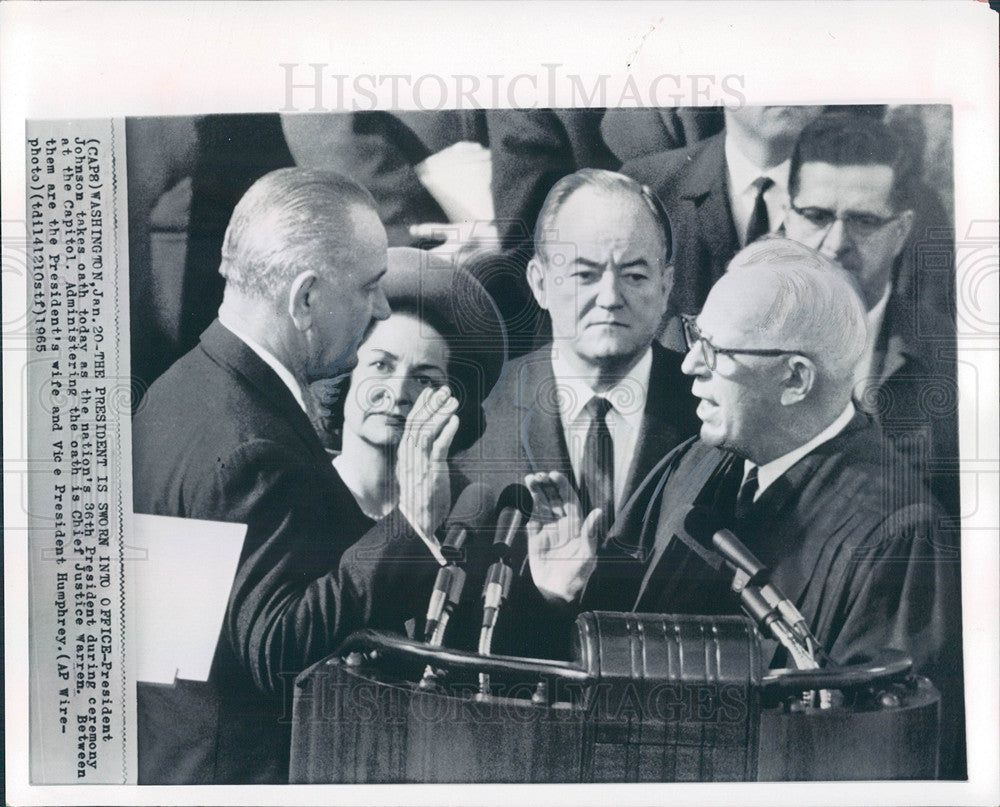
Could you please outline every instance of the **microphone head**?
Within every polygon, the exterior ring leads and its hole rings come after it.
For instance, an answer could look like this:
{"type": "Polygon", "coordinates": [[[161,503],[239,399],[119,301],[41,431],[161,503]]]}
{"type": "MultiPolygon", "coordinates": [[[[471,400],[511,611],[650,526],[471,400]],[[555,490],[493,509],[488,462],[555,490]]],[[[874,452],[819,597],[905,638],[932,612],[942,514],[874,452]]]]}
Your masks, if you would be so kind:
{"type": "Polygon", "coordinates": [[[513,506],[508,506],[501,509],[498,514],[493,544],[494,550],[504,557],[508,555],[516,540],[518,535],[524,524],[524,519],[521,511],[513,506]]]}
{"type": "Polygon", "coordinates": [[[467,530],[459,524],[453,524],[448,530],[445,539],[441,545],[441,552],[446,561],[454,563],[462,560],[464,556],[462,549],[467,537],[467,530]]]}
{"type": "Polygon", "coordinates": [[[515,544],[523,544],[523,526],[531,514],[532,498],[526,486],[516,483],[507,486],[499,495],[495,511],[496,517],[493,544],[493,549],[497,557],[506,560],[513,560],[515,554],[522,554],[524,549],[520,546],[515,549],[515,544]]]}
{"type": "Polygon", "coordinates": [[[523,520],[527,521],[531,517],[533,500],[530,492],[524,484],[518,483],[512,483],[502,490],[496,502],[495,512],[499,512],[508,507],[515,508],[520,511],[523,520]]]}
{"type": "Polygon", "coordinates": [[[761,585],[767,582],[770,572],[737,537],[734,533],[727,529],[720,529],[713,536],[713,544],[719,553],[736,569],[744,572],[754,585],[761,585]]]}
{"type": "Polygon", "coordinates": [[[465,487],[459,495],[449,515],[448,522],[454,524],[459,524],[474,530],[487,525],[490,521],[495,510],[495,487],[484,482],[475,482],[465,487]]]}

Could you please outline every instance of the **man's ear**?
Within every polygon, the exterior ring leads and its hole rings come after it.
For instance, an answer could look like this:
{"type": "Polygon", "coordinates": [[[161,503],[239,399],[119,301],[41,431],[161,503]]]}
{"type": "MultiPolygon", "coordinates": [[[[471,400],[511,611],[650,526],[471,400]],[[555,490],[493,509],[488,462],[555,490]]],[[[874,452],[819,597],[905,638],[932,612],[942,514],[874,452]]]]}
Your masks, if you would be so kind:
{"type": "Polygon", "coordinates": [[[815,384],[817,375],[817,370],[813,361],[805,356],[794,354],[787,361],[785,365],[785,374],[781,382],[781,394],[780,401],[782,405],[790,405],[801,402],[808,396],[815,384]]]}
{"type": "Polygon", "coordinates": [[[907,210],[898,216],[895,222],[896,234],[895,257],[898,257],[902,251],[912,230],[915,219],[915,214],[913,210],[907,210]]]}
{"type": "Polygon", "coordinates": [[[675,265],[671,262],[666,264],[662,267],[661,276],[662,290],[663,294],[662,299],[662,307],[661,316],[665,314],[668,307],[669,300],[674,284],[674,277],[675,265]]]}
{"type": "Polygon", "coordinates": [[[296,328],[300,331],[307,331],[312,325],[313,312],[316,301],[317,285],[319,279],[317,273],[311,269],[302,272],[294,278],[290,286],[288,296],[288,312],[296,328]]]}
{"type": "Polygon", "coordinates": [[[548,310],[546,299],[546,274],[540,258],[537,254],[532,257],[527,266],[526,275],[529,286],[536,301],[540,308],[544,310],[548,310]]]}

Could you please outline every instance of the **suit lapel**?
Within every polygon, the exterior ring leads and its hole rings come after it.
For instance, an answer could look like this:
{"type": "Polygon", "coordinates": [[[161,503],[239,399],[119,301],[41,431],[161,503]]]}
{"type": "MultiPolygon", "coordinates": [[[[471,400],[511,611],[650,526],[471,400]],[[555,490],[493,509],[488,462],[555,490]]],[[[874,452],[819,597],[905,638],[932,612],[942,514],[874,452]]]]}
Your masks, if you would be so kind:
{"type": "MultiPolygon", "coordinates": [[[[676,537],[686,529],[683,519],[687,512],[687,505],[708,506],[715,497],[718,488],[738,460],[729,453],[708,447],[696,440],[687,451],[687,456],[667,466],[666,492],[655,497],[660,511],[654,514],[651,507],[647,511],[647,521],[650,515],[656,518],[655,536],[652,542],[652,552],[632,610],[659,610],[658,603],[683,602],[687,599],[681,592],[695,580],[704,578],[709,565],[686,541],[676,537]]],[[[685,449],[677,449],[679,454],[685,449]]]]}
{"type": "Polygon", "coordinates": [[[889,378],[897,373],[911,360],[921,361],[921,353],[914,334],[914,321],[922,312],[914,311],[912,306],[908,306],[894,287],[892,291],[884,314],[880,331],[874,347],[871,369],[871,375],[877,377],[879,386],[883,385],[889,378]]]}
{"type": "Polygon", "coordinates": [[[724,134],[716,135],[698,156],[684,182],[680,196],[694,206],[695,230],[699,242],[710,257],[708,288],[724,273],[726,264],[739,248],[739,241],[734,225],[728,197],[728,182],[724,148],[724,134]]]}
{"type": "Polygon", "coordinates": [[[247,345],[216,319],[203,334],[201,340],[202,347],[211,358],[242,378],[270,403],[275,412],[287,421],[308,448],[313,456],[328,465],[328,458],[309,419],[281,378],[247,345]]]}
{"type": "Polygon", "coordinates": [[[532,472],[559,470],[567,474],[576,489],[576,482],[572,469],[559,415],[554,377],[546,348],[534,354],[534,360],[528,362],[521,368],[515,405],[521,410],[520,435],[523,449],[532,472]]]}

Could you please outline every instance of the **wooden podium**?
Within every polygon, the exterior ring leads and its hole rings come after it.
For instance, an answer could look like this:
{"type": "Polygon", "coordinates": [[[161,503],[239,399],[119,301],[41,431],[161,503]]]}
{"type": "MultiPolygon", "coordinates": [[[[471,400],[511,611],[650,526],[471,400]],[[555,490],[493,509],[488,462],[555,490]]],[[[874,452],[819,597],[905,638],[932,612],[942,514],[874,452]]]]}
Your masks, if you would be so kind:
{"type": "Polygon", "coordinates": [[[763,664],[760,635],[747,618],[588,613],[578,618],[576,660],[573,664],[463,653],[370,631],[355,633],[338,652],[299,675],[294,700],[290,780],[294,783],[509,782],[622,782],[931,779],[936,777],[939,694],[928,681],[910,675],[909,659],[891,650],[869,664],[812,671],[766,671],[763,664]],[[828,708],[806,704],[805,691],[830,691],[828,708]],[[438,672],[435,684],[420,683],[428,664],[438,672]],[[481,691],[479,673],[490,675],[489,695],[481,691]]]}

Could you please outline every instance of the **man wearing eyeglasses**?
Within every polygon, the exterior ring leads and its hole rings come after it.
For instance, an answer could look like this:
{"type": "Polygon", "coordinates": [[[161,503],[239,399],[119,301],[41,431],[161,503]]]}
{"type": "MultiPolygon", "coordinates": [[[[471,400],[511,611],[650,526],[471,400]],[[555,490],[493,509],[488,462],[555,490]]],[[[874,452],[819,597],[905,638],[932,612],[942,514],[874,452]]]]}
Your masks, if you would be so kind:
{"type": "Polygon", "coordinates": [[[865,304],[869,337],[854,375],[856,401],[879,420],[889,439],[905,445],[920,475],[931,476],[934,493],[952,516],[958,516],[955,324],[946,300],[954,279],[925,272],[916,277],[916,267],[930,265],[921,254],[932,236],[917,214],[917,196],[928,192],[917,188],[902,142],[879,120],[844,114],[822,116],[804,129],[792,155],[789,178],[789,207],[784,230],[790,238],[816,249],[848,271],[860,286],[865,304]]]}
{"type": "Polygon", "coordinates": [[[669,302],[670,323],[663,343],[673,345],[675,315],[699,311],[713,283],[724,274],[728,263],[740,248],[779,228],[786,198],[790,155],[802,127],[823,113],[823,106],[743,106],[724,109],[725,131],[685,148],[657,153],[627,161],[620,171],[650,187],[664,203],[676,230],[675,280],[669,302]]]}
{"type": "MultiPolygon", "coordinates": [[[[730,591],[732,575],[704,561],[712,535],[691,535],[684,517],[690,506],[707,508],[722,526],[732,530],[772,572],[772,580],[797,606],[835,663],[850,663],[890,646],[910,654],[917,672],[928,676],[943,694],[942,771],[959,774],[949,754],[961,750],[962,702],[961,625],[957,554],[940,528],[944,513],[919,481],[896,488],[906,463],[882,446],[880,427],[854,405],[851,394],[854,367],[866,343],[866,315],[856,284],[840,267],[812,249],[783,238],[761,240],[739,252],[710,293],[701,314],[685,322],[688,350],[681,369],[693,378],[692,391],[699,401],[700,434],[666,456],[619,512],[608,541],[622,550],[620,559],[600,558],[590,571],[581,557],[580,521],[585,515],[574,501],[536,498],[529,530],[558,534],[566,567],[578,566],[588,578],[580,610],[593,609],[590,593],[601,594],[600,607],[608,608],[607,591],[618,592],[614,610],[660,613],[725,614],[739,612],[738,598],[730,591]]],[[[779,650],[771,661],[775,667],[790,663],[779,650]]]]}

